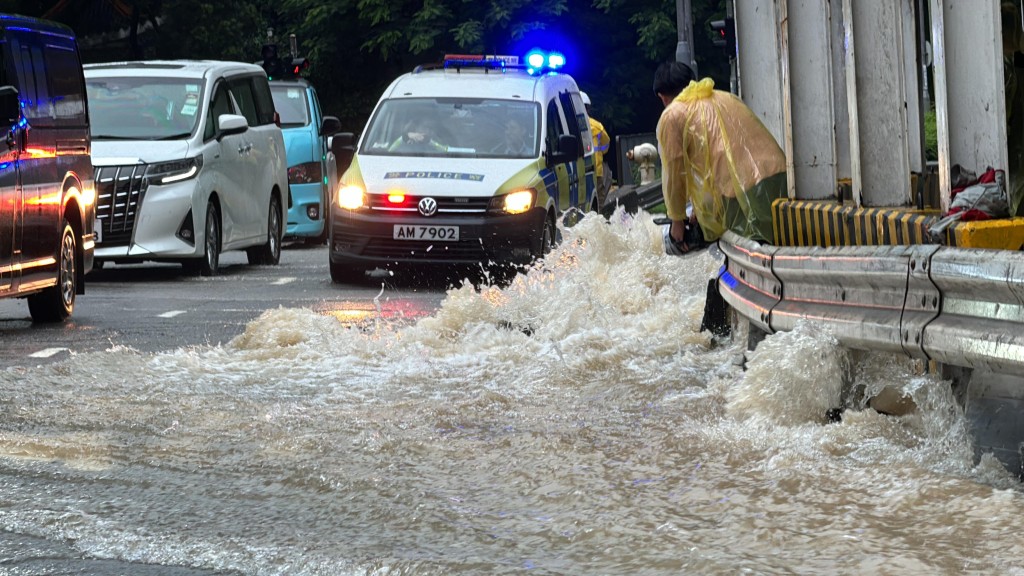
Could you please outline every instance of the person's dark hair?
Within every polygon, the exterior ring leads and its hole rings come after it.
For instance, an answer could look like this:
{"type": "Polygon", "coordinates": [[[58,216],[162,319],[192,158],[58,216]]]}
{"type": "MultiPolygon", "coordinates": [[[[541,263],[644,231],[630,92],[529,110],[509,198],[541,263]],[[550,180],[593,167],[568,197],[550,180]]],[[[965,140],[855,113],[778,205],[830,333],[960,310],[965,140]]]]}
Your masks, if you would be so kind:
{"type": "Polygon", "coordinates": [[[691,68],[683,63],[674,61],[672,62],[665,62],[658,66],[655,73],[653,87],[655,94],[662,94],[667,96],[674,97],[687,87],[691,81],[696,78],[691,68]]]}

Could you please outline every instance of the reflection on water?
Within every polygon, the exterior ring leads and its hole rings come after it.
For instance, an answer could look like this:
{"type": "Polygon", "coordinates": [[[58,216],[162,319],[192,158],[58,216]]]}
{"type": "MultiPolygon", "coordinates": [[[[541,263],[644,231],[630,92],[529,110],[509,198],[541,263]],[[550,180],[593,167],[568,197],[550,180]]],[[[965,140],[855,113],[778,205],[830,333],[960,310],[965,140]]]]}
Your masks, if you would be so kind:
{"type": "MultiPolygon", "coordinates": [[[[267,312],[227,346],[145,355],[124,349],[75,357],[65,363],[0,372],[0,552],[11,542],[51,542],[89,571],[88,561],[159,564],[211,574],[539,574],[932,573],[1023,574],[1024,491],[990,458],[974,467],[962,417],[944,382],[916,372],[901,359],[881,355],[856,363],[856,382],[873,391],[889,385],[913,397],[920,410],[897,418],[856,407],[829,425],[824,413],[841,401],[850,357],[828,336],[808,326],[770,337],[753,353],[699,332],[705,283],[720,265],[706,254],[683,259],[661,255],[661,237],[649,216],[616,216],[611,224],[590,216],[564,234],[565,240],[544,263],[502,288],[466,286],[450,290],[440,309],[429,315],[387,307],[386,288],[372,309],[337,303],[320,310],[280,309],[267,312]]],[[[0,553],[0,569],[38,566],[0,553]]]]}

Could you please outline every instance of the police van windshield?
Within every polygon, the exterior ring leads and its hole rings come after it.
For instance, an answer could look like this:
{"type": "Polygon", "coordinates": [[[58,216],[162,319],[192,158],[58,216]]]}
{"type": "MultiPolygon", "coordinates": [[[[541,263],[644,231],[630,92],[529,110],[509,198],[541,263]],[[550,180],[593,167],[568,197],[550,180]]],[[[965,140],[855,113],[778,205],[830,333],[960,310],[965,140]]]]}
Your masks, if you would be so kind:
{"type": "Polygon", "coordinates": [[[203,88],[203,79],[155,77],[120,77],[98,78],[87,78],[86,85],[92,137],[98,140],[110,139],[155,140],[185,139],[191,134],[197,125],[203,88]]]}
{"type": "Polygon", "coordinates": [[[296,127],[309,125],[310,118],[304,89],[297,85],[283,85],[271,84],[271,91],[275,107],[280,117],[282,127],[296,127]]]}
{"type": "Polygon", "coordinates": [[[371,120],[359,152],[362,155],[492,158],[536,158],[539,153],[540,106],[533,102],[491,99],[447,98],[409,98],[384,101],[371,120]]]}

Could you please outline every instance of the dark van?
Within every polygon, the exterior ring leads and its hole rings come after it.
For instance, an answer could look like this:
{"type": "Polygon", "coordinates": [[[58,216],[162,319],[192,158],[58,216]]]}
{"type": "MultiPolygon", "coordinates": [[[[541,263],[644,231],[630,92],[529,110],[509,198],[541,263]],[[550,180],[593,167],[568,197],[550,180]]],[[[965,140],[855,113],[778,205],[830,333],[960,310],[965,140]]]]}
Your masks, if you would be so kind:
{"type": "Polygon", "coordinates": [[[76,295],[84,293],[84,276],[93,268],[95,196],[90,152],[90,136],[84,78],[75,36],[69,28],[52,22],[0,13],[0,198],[0,297],[26,297],[33,322],[62,322],[73,313],[76,295]]]}

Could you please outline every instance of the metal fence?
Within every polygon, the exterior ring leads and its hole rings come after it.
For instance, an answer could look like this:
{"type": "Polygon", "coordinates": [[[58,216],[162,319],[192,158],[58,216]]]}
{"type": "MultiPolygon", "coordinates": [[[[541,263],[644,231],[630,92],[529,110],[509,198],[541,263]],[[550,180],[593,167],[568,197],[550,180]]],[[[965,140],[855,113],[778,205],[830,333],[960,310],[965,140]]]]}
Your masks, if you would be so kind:
{"type": "Polygon", "coordinates": [[[722,296],[736,312],[767,333],[790,330],[803,318],[828,326],[843,345],[859,349],[901,352],[909,356],[969,368],[982,368],[1010,375],[1024,375],[1024,252],[954,248],[935,245],[866,247],[782,247],[763,245],[727,232],[718,245],[726,258],[718,281],[722,296]]]}

